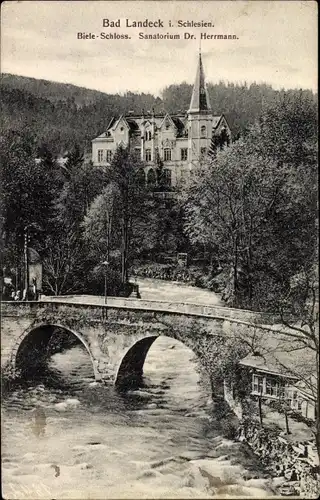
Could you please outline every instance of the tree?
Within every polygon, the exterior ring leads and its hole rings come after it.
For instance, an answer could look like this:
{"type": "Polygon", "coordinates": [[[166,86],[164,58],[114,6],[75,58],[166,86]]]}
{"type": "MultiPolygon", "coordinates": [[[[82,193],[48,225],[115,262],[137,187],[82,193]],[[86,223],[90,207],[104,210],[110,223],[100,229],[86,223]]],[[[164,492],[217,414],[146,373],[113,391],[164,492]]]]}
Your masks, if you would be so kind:
{"type": "Polygon", "coordinates": [[[119,214],[118,205],[119,190],[114,183],[109,183],[103,190],[101,194],[96,197],[92,203],[83,222],[84,232],[84,240],[89,251],[89,256],[91,260],[90,286],[102,290],[104,277],[106,286],[108,286],[108,290],[103,290],[114,295],[118,295],[120,288],[120,268],[118,262],[120,251],[121,236],[118,215],[119,214]]]}
{"type": "Polygon", "coordinates": [[[121,238],[120,250],[121,252],[121,281],[124,286],[128,281],[128,270],[135,251],[134,245],[135,231],[137,221],[141,221],[146,215],[146,203],[148,199],[148,195],[145,186],[140,183],[140,173],[142,165],[135,155],[127,148],[120,146],[116,151],[107,173],[108,182],[117,187],[118,192],[117,205],[117,212],[120,224],[121,238]]]}
{"type": "MultiPolygon", "coordinates": [[[[65,164],[60,167],[56,166],[55,176],[60,190],[57,194],[54,201],[54,209],[50,223],[51,230],[44,240],[43,256],[44,260],[44,282],[45,290],[49,293],[59,294],[86,289],[88,278],[86,268],[90,265],[88,253],[83,240],[83,230],[82,223],[88,208],[93,200],[101,191],[104,180],[104,172],[98,169],[93,169],[90,164],[85,164],[81,150],[77,146],[68,154],[65,164]]],[[[48,162],[48,157],[44,160],[48,162]]]]}
{"type": "Polygon", "coordinates": [[[61,233],[55,238],[48,238],[47,247],[43,263],[43,288],[46,293],[56,295],[60,295],[74,292],[83,291],[85,283],[83,277],[83,271],[84,255],[82,243],[75,232],[71,229],[67,227],[62,237],[61,233]]]}
{"type": "Polygon", "coordinates": [[[119,246],[119,240],[115,226],[116,225],[117,203],[117,198],[120,192],[114,183],[109,183],[103,190],[101,194],[96,197],[92,203],[83,222],[84,230],[84,237],[90,249],[93,253],[95,259],[101,259],[101,256],[105,256],[105,258],[109,263],[110,257],[110,252],[119,246]]]}
{"type": "Polygon", "coordinates": [[[229,284],[231,304],[258,309],[272,309],[274,302],[286,293],[291,278],[306,265],[310,266],[314,261],[316,242],[315,226],[316,222],[316,168],[317,164],[315,110],[309,95],[300,94],[284,100],[277,108],[267,108],[260,121],[253,126],[245,139],[241,139],[225,150],[219,152],[209,165],[203,165],[195,174],[188,192],[186,229],[193,243],[216,244],[225,267],[231,267],[229,284]]]}
{"type": "Polygon", "coordinates": [[[230,138],[225,128],[224,127],[219,135],[214,135],[212,138],[208,153],[208,154],[211,158],[215,158],[216,154],[218,150],[222,150],[225,146],[229,146],[230,142],[230,138]]]}
{"type": "Polygon", "coordinates": [[[61,168],[61,173],[63,177],[63,186],[56,202],[56,218],[66,224],[69,220],[69,225],[74,227],[76,230],[80,230],[80,225],[84,217],[88,207],[87,194],[87,186],[88,176],[87,176],[83,165],[84,161],[83,155],[77,145],[67,156],[65,164],[61,168]]]}
{"type": "MultiPolygon", "coordinates": [[[[274,305],[275,310],[279,311],[281,317],[281,321],[286,330],[286,335],[290,343],[289,350],[293,350],[299,347],[303,350],[307,350],[312,353],[313,363],[297,363],[294,367],[282,362],[282,368],[299,380],[305,392],[314,399],[316,408],[319,409],[320,395],[320,388],[319,325],[319,279],[318,264],[307,265],[302,270],[291,278],[289,287],[286,295],[280,297],[274,305]]],[[[320,417],[318,412],[314,431],[318,452],[320,457],[320,417]]]]}
{"type": "Polygon", "coordinates": [[[195,172],[192,183],[187,194],[189,200],[186,205],[186,231],[192,243],[201,243],[209,247],[215,245],[218,253],[218,260],[230,269],[229,296],[229,302],[234,306],[248,305],[252,307],[254,282],[257,277],[253,272],[260,264],[260,250],[268,236],[268,227],[266,223],[267,214],[273,204],[277,202],[277,177],[274,183],[269,181],[277,174],[274,163],[270,161],[264,163],[262,172],[262,162],[258,155],[252,153],[244,141],[240,140],[224,151],[218,153],[216,160],[202,167],[200,171],[195,172]]]}
{"type": "Polygon", "coordinates": [[[162,191],[166,190],[167,187],[165,181],[164,168],[164,164],[158,152],[157,151],[156,162],[156,180],[157,184],[155,188],[158,191],[162,191]]]}
{"type": "Polygon", "coordinates": [[[134,255],[139,260],[148,260],[156,261],[165,255],[170,256],[174,255],[178,252],[184,252],[188,250],[189,246],[188,240],[184,232],[183,223],[183,208],[178,197],[166,199],[164,199],[156,195],[146,199],[143,217],[136,219],[135,224],[134,239],[135,251],[134,255]]]}
{"type": "Polygon", "coordinates": [[[12,130],[6,130],[1,139],[0,152],[2,168],[2,203],[1,210],[3,219],[2,234],[4,265],[15,269],[17,286],[21,287],[19,274],[21,274],[23,249],[26,227],[37,227],[40,231],[32,231],[32,244],[41,252],[44,235],[50,231],[50,224],[48,224],[53,214],[53,201],[57,190],[54,174],[54,161],[49,161],[44,165],[43,160],[36,161],[36,149],[34,139],[27,131],[19,132],[12,130]]]}

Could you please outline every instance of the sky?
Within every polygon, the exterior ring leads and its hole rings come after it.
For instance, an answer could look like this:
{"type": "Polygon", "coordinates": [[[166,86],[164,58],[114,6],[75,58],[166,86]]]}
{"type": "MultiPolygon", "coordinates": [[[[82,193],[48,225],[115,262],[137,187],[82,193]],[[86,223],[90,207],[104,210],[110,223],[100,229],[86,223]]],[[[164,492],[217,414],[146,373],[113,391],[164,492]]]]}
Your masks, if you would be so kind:
{"type": "Polygon", "coordinates": [[[277,0],[187,1],[172,0],[120,1],[44,1],[32,0],[28,1],[4,1],[1,11],[1,71],[3,72],[73,84],[112,93],[123,93],[127,91],[149,92],[159,96],[163,88],[171,84],[184,82],[193,83],[196,69],[201,33],[209,35],[236,35],[237,39],[201,39],[201,50],[207,82],[217,83],[221,81],[239,83],[266,82],[276,88],[310,88],[317,91],[317,3],[312,1],[277,0]],[[131,26],[134,21],[152,21],[161,20],[163,27],[126,27],[126,18],[131,26]],[[139,39],[139,33],[156,35],[177,34],[181,39],[139,39]],[[178,20],[185,22],[212,22],[212,27],[178,27],[178,20]],[[121,27],[103,27],[103,19],[120,20],[121,27]],[[128,39],[101,39],[101,33],[128,36],[128,39]],[[95,34],[96,39],[79,39],[77,33],[95,34]],[[189,34],[195,37],[185,39],[189,34]]]}

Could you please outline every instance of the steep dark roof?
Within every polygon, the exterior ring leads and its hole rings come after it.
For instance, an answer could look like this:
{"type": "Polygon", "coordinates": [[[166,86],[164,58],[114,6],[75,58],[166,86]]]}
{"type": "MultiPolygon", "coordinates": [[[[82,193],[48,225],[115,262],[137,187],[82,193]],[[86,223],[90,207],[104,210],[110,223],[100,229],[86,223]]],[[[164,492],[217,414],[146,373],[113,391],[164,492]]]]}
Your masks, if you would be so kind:
{"type": "Polygon", "coordinates": [[[117,119],[116,117],[112,117],[110,121],[109,122],[108,127],[107,125],[107,130],[109,130],[114,124],[117,119]]]}
{"type": "Polygon", "coordinates": [[[137,122],[132,118],[130,118],[126,117],[126,121],[131,131],[136,132],[134,131],[139,131],[139,126],[137,122]]]}
{"type": "Polygon", "coordinates": [[[205,78],[202,61],[201,54],[199,54],[199,58],[197,71],[190,104],[189,112],[195,112],[210,111],[211,107],[207,90],[205,84],[205,78]]]}
{"type": "Polygon", "coordinates": [[[175,116],[171,116],[171,118],[175,125],[178,131],[178,136],[184,135],[183,134],[185,130],[185,125],[179,117],[175,116]]]}

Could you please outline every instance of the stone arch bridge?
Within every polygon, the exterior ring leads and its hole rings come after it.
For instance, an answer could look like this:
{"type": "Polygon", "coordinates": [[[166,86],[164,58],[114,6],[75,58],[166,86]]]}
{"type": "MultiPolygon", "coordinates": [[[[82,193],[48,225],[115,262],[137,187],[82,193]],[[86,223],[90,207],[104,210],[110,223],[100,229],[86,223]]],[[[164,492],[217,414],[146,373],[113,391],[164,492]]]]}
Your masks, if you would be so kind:
{"type": "Polygon", "coordinates": [[[108,306],[91,303],[76,302],[71,296],[36,302],[2,302],[1,355],[2,368],[9,371],[14,378],[24,361],[41,366],[50,339],[56,327],[62,328],[74,334],[85,347],[91,358],[95,379],[99,381],[112,381],[117,385],[133,385],[142,379],[144,361],[151,346],[158,337],[163,335],[181,341],[196,354],[201,368],[210,373],[210,365],[213,361],[213,353],[218,353],[222,342],[228,337],[237,336],[239,330],[243,333],[259,329],[262,334],[267,334],[268,326],[277,320],[268,315],[247,311],[216,306],[206,306],[187,303],[175,303],[115,298],[108,298],[108,306]]]}

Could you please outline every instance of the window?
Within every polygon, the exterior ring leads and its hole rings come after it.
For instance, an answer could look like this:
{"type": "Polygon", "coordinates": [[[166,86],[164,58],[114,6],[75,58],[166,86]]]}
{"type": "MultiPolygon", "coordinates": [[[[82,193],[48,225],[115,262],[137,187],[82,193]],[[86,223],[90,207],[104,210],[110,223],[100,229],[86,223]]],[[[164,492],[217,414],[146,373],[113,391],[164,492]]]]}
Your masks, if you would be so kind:
{"type": "Polygon", "coordinates": [[[202,125],[200,131],[201,129],[201,138],[206,138],[207,133],[207,129],[205,125],[202,125]]]}
{"type": "MultiPolygon", "coordinates": [[[[282,396],[284,387],[280,384],[279,380],[275,377],[271,376],[266,376],[258,375],[254,374],[252,378],[252,393],[259,394],[266,396],[274,397],[279,398],[282,396]]],[[[285,398],[289,399],[288,392],[285,398]]]]}
{"type": "Polygon", "coordinates": [[[135,148],[134,150],[134,154],[137,159],[141,159],[141,148],[135,148]]]}
{"type": "Polygon", "coordinates": [[[164,169],[163,172],[163,182],[164,186],[169,187],[171,186],[171,170],[167,169],[164,169]]]}
{"type": "Polygon", "coordinates": [[[181,151],[181,161],[186,161],[188,158],[188,150],[187,148],[183,148],[179,151],[181,151]]]}
{"type": "Polygon", "coordinates": [[[278,381],[274,378],[267,377],[266,382],[266,394],[271,396],[278,397],[279,395],[279,385],[278,381]]]}
{"type": "Polygon", "coordinates": [[[98,153],[98,162],[102,162],[103,160],[103,150],[99,149],[97,153],[98,153]]]}
{"type": "Polygon", "coordinates": [[[111,162],[112,158],[112,150],[106,150],[106,160],[107,162],[111,162]]]}
{"type": "Polygon", "coordinates": [[[164,151],[164,161],[171,161],[171,149],[167,148],[165,148],[164,151]]]}
{"type": "Polygon", "coordinates": [[[151,140],[152,136],[151,131],[147,131],[146,134],[146,141],[147,141],[151,140]]]}
{"type": "Polygon", "coordinates": [[[148,162],[152,161],[151,160],[151,149],[146,149],[145,152],[145,160],[148,162]]]}
{"type": "Polygon", "coordinates": [[[252,384],[252,392],[258,394],[263,394],[263,376],[253,375],[252,384]]]}
{"type": "Polygon", "coordinates": [[[202,147],[200,153],[202,158],[203,158],[205,157],[207,153],[207,149],[206,147],[202,147]]]}
{"type": "Polygon", "coordinates": [[[143,169],[144,168],[139,168],[138,172],[137,173],[137,177],[138,183],[140,186],[144,186],[146,182],[146,178],[145,173],[143,169]]]}
{"type": "Polygon", "coordinates": [[[286,400],[289,406],[293,409],[298,409],[299,407],[298,393],[297,390],[289,389],[288,389],[286,391],[286,400]]]}
{"type": "Polygon", "coordinates": [[[156,184],[156,175],[153,169],[152,168],[148,171],[147,178],[147,182],[148,186],[155,186],[156,184]]]}

